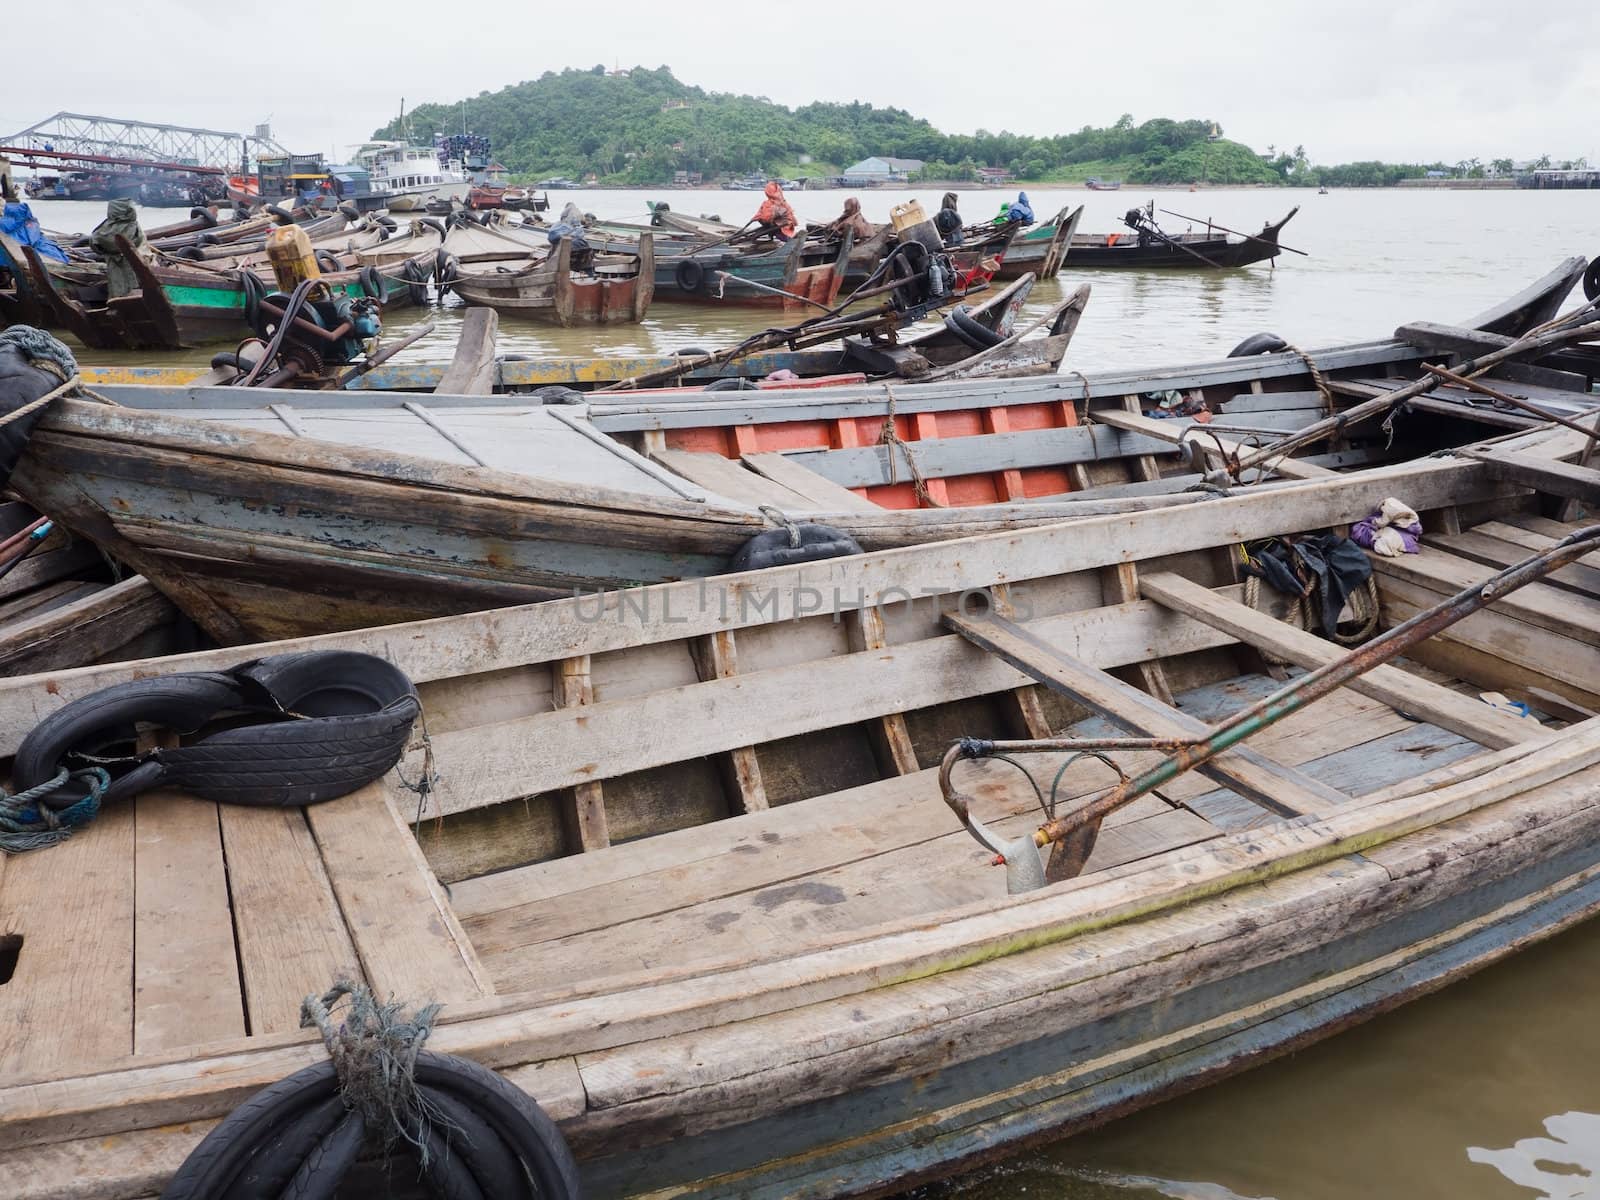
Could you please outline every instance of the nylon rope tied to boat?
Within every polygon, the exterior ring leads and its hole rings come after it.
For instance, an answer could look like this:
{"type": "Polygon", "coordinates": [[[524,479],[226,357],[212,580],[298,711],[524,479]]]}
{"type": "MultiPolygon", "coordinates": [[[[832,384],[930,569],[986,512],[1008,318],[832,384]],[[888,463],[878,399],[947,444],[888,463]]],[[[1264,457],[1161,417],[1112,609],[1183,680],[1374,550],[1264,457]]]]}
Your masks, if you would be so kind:
{"type": "Polygon", "coordinates": [[[379,1003],[368,986],[340,977],[326,993],[307,995],[302,1002],[300,1026],[319,1030],[335,1069],[346,1108],[361,1114],[369,1131],[379,1132],[387,1148],[404,1139],[415,1151],[425,1170],[429,1161],[429,1133],[435,1125],[448,1125],[418,1088],[415,1077],[416,1061],[442,1005],[428,1002],[406,1017],[402,1002],[379,1003]],[[341,999],[349,1003],[335,1015],[341,999]]]}
{"type": "Polygon", "coordinates": [[[67,839],[74,829],[86,824],[98,814],[101,799],[111,782],[109,773],[98,766],[74,772],[62,768],[54,778],[11,796],[0,788],[0,849],[10,853],[19,853],[55,845],[67,839]],[[71,779],[87,779],[90,788],[85,796],[59,812],[41,801],[71,779]]]}

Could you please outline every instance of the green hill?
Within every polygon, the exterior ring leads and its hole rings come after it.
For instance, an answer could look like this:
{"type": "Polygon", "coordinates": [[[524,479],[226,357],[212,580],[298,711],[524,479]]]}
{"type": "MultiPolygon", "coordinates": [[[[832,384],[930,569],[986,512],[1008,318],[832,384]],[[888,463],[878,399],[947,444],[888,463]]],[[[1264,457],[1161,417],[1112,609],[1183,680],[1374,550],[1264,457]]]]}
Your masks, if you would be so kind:
{"type": "MultiPolygon", "coordinates": [[[[1134,182],[1283,182],[1284,176],[1237,142],[1210,141],[1211,121],[1154,119],[1137,125],[1126,115],[1113,126],[1042,138],[980,130],[975,135],[947,135],[904,110],[859,103],[815,103],[791,109],[763,98],[710,92],[678,81],[667,67],[611,73],[598,66],[590,70],[565,70],[462,101],[421,105],[407,117],[410,135],[421,140],[460,129],[464,112],[470,131],[490,137],[495,155],[520,178],[593,175],[608,183],[659,184],[680,170],[706,174],[797,173],[829,174],[871,155],[923,159],[930,178],[975,179],[978,166],[1006,167],[1026,180],[1080,179],[1089,174],[1115,174],[1134,182]]],[[[381,139],[403,137],[398,119],[373,134],[381,139]]]]}

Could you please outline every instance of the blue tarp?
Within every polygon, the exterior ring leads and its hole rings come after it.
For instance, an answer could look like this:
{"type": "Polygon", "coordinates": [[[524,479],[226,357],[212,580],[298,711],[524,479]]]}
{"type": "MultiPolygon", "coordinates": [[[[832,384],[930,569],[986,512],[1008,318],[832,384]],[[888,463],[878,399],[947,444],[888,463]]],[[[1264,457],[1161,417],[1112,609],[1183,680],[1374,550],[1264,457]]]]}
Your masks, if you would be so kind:
{"type": "Polygon", "coordinates": [[[38,222],[25,202],[6,203],[0,219],[0,232],[26,246],[33,246],[42,257],[65,263],[69,261],[68,256],[59,246],[45,236],[38,222]]]}

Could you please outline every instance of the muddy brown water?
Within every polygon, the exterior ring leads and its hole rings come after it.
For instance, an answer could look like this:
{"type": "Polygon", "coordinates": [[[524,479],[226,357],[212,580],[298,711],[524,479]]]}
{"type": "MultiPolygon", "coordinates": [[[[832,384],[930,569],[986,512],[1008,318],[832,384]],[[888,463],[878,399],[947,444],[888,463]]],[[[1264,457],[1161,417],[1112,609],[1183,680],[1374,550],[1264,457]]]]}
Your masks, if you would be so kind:
{"type": "MultiPolygon", "coordinates": [[[[1571,1200],[1600,1194],[1600,925],[1593,922],[1350,1032],[1217,1085],[1059,1143],[909,1194],[915,1200],[1109,1200],[1157,1196],[1191,1200],[1456,1200],[1571,1200]]],[[[1029,309],[1037,314],[1082,281],[1094,292],[1068,360],[1068,369],[1158,365],[1216,357],[1250,334],[1270,330],[1306,348],[1385,335],[1410,319],[1458,322],[1520,289],[1569,254],[1600,254],[1600,197],[1591,192],[1270,191],[1253,189],[1143,192],[1127,187],[1116,194],[1030,188],[1034,208],[1043,218],[1068,202],[1086,204],[1083,231],[1109,232],[1128,208],[1148,200],[1201,221],[1160,216],[1169,232],[1202,226],[1206,217],[1247,232],[1301,204],[1282,239],[1312,256],[1282,255],[1277,264],[1221,273],[1075,271],[1069,258],[1059,282],[1039,285],[1029,309]]],[[[772,323],[772,312],[661,304],[639,326],[567,330],[501,318],[502,350],[522,354],[632,353],[729,342],[772,323]]],[[[581,191],[551,194],[608,218],[642,220],[647,199],[665,199],[681,211],[743,221],[760,199],[752,193],[695,191],[581,191]]],[[[791,197],[806,220],[831,219],[847,194],[860,198],[870,219],[886,220],[890,204],[913,197],[933,206],[943,188],[910,191],[796,192],[791,197]]],[[[440,329],[405,356],[420,361],[447,358],[462,311],[452,303],[435,313],[394,313],[391,335],[431,315],[440,329]]],[[[35,211],[50,228],[84,230],[104,211],[99,205],[37,201],[35,211]]],[[[176,356],[84,354],[85,360],[139,363],[205,362],[210,349],[176,356]]],[[[968,190],[960,198],[969,220],[992,213],[1010,193],[968,190]]],[[[186,215],[151,210],[143,218],[154,226],[186,215]]]]}

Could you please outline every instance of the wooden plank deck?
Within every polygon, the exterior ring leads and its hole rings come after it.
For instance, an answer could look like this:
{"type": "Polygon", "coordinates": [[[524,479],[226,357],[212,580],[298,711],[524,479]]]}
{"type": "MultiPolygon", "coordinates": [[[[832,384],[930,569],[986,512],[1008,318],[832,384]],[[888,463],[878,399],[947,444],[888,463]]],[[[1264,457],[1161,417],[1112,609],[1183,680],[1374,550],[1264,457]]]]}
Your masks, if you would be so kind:
{"type": "Polygon", "coordinates": [[[0,1076],[46,1074],[139,1055],[168,1055],[194,1047],[298,1029],[300,1000],[343,976],[366,979],[380,994],[448,1002],[481,998],[492,990],[409,829],[394,811],[381,784],[307,810],[221,806],[167,790],[147,792],[132,802],[107,805],[94,821],[54,848],[0,858],[0,930],[15,967],[0,988],[0,1076]]]}
{"type": "MultiPolygon", "coordinates": [[[[452,900],[498,991],[556,990],[663,969],[710,968],[725,962],[773,960],[892,919],[914,918],[993,896],[995,884],[987,853],[959,828],[938,794],[936,770],[926,770],[786,806],[601,851],[458,882],[452,900]]],[[[1383,702],[1343,690],[1252,739],[1255,750],[1329,788],[1354,793],[1424,773],[1478,749],[1468,740],[1400,715],[1383,702]]],[[[1088,868],[1103,871],[1273,818],[1264,809],[1192,773],[1110,817],[1088,868]]],[[[1018,835],[1041,819],[1036,793],[1014,768],[991,760],[962,766],[961,786],[979,799],[981,816],[1004,834],[1018,835]]],[[[1214,721],[1282,685],[1264,676],[1247,676],[1183,692],[1177,706],[1190,721],[1214,721]]],[[[1093,794],[1110,781],[1103,767],[1081,760],[1063,778],[1061,801],[1093,794]]],[[[1031,776],[1046,789],[1065,754],[1026,756],[1031,776]]],[[[1095,716],[1071,727],[1084,737],[1110,732],[1112,723],[1095,716]]],[[[1125,765],[1137,766],[1154,756],[1135,755],[1125,765]]]]}

